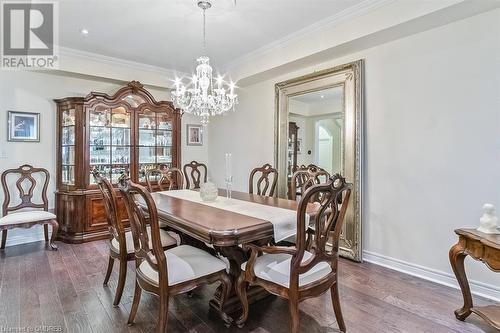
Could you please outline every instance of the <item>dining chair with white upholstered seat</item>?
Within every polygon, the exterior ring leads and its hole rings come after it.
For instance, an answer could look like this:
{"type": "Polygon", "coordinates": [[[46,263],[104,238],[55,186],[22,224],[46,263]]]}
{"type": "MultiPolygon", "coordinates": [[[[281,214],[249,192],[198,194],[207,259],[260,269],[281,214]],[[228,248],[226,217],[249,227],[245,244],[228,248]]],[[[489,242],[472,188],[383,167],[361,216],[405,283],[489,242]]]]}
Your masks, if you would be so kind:
{"type": "Polygon", "coordinates": [[[184,179],[184,174],[179,168],[171,167],[169,168],[155,169],[149,170],[146,174],[146,181],[149,192],[154,192],[156,188],[158,191],[172,190],[178,190],[183,189],[184,179]],[[157,178],[156,185],[152,178],[157,178]]]}
{"type": "Polygon", "coordinates": [[[35,225],[43,225],[45,241],[48,242],[52,250],[58,250],[55,241],[59,226],[56,215],[52,213],[48,212],[48,206],[47,189],[50,178],[49,172],[43,168],[35,168],[30,165],[23,165],[16,169],[9,169],[3,172],[1,176],[1,181],[4,194],[4,201],[2,207],[2,216],[0,219],[0,230],[2,234],[0,249],[4,249],[6,244],[8,230],[16,228],[29,228],[35,225]],[[11,201],[11,195],[17,192],[20,202],[16,204],[11,201]],[[41,197],[41,203],[34,203],[32,198],[36,195],[41,197]],[[49,241],[48,225],[52,225],[52,234],[49,241]],[[37,179],[41,179],[42,186],[38,186],[37,179]],[[11,182],[16,186],[8,186],[11,182]]]}
{"type": "Polygon", "coordinates": [[[299,332],[299,302],[307,298],[319,296],[330,289],[334,310],[340,330],[344,333],[346,329],[341,310],[338,289],[338,259],[339,239],[350,196],[352,185],[345,182],[344,178],[337,174],[332,177],[325,183],[318,184],[308,188],[303,194],[297,210],[297,232],[296,245],[291,247],[275,246],[259,246],[251,244],[243,245],[251,251],[249,260],[241,265],[242,272],[237,281],[236,291],[242,303],[243,311],[241,316],[236,322],[238,326],[242,327],[248,318],[249,308],[247,297],[247,288],[249,284],[258,285],[275,295],[288,299],[289,303],[291,333],[299,332]],[[319,206],[312,219],[315,224],[313,244],[308,251],[306,241],[307,218],[306,211],[313,197],[322,197],[319,206]]]}
{"type": "MultiPolygon", "coordinates": [[[[131,232],[126,230],[121,220],[120,213],[118,209],[118,199],[115,190],[109,180],[104,177],[95,169],[91,172],[103,196],[103,201],[108,221],[108,226],[110,234],[110,252],[107,270],[104,281],[104,285],[107,285],[113,269],[114,261],[118,260],[120,265],[118,283],[113,305],[118,306],[122,295],[126,280],[127,262],[135,259],[135,250],[131,232]]],[[[161,246],[165,249],[171,248],[177,246],[177,241],[164,230],[160,230],[159,233],[161,246]]],[[[151,233],[149,226],[148,233],[151,233]]]]}
{"type": "Polygon", "coordinates": [[[250,174],[249,179],[249,193],[253,195],[254,191],[257,195],[270,196],[270,197],[274,196],[278,177],[278,171],[269,164],[265,164],[261,167],[258,167],[253,169],[250,174]]]}
{"type": "Polygon", "coordinates": [[[184,165],[183,169],[185,177],[186,183],[186,189],[199,189],[202,183],[207,183],[208,173],[207,167],[204,163],[200,163],[196,161],[192,161],[189,163],[184,165]]]}
{"type": "Polygon", "coordinates": [[[203,250],[189,245],[181,245],[171,249],[165,250],[161,247],[157,207],[151,195],[143,186],[133,183],[129,179],[121,178],[119,185],[120,190],[125,200],[133,236],[136,256],[136,280],[134,296],[128,321],[129,325],[133,324],[139,305],[142,290],[152,293],[158,296],[160,300],[157,332],[165,332],[167,327],[168,307],[170,296],[188,292],[203,284],[209,284],[217,282],[222,283],[221,294],[221,306],[218,312],[228,327],[233,320],[222,311],[222,307],[232,286],[231,281],[226,272],[227,266],[225,262],[203,250]],[[152,231],[147,233],[147,225],[148,221],[152,231]]]}

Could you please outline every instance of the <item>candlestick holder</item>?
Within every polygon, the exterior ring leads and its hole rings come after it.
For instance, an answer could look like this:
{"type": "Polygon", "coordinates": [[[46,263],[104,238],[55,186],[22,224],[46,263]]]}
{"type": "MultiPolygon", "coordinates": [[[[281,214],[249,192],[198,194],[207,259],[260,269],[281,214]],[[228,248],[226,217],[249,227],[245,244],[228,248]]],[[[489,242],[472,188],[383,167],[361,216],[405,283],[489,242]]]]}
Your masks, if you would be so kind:
{"type": "Polygon", "coordinates": [[[231,176],[225,178],[226,190],[226,195],[227,199],[231,199],[232,197],[232,189],[233,177],[231,176]]]}

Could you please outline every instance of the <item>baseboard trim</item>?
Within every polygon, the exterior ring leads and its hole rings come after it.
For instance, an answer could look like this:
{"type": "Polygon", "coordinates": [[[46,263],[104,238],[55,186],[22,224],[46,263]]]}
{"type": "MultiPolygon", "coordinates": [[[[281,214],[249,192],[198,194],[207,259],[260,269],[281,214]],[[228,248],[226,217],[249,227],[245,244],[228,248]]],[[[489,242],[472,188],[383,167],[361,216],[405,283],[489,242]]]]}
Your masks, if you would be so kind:
{"type": "MultiPolygon", "coordinates": [[[[43,226],[36,225],[28,229],[9,229],[6,243],[6,247],[23,244],[41,241],[44,241],[43,226]]],[[[49,237],[51,236],[52,232],[51,228],[49,228],[49,237]]]]}
{"type": "MultiPolygon", "coordinates": [[[[369,262],[381,266],[420,278],[457,289],[459,289],[455,276],[449,273],[414,264],[390,257],[369,251],[363,251],[363,261],[369,262]]],[[[500,303],[500,288],[492,285],[473,280],[469,280],[470,289],[472,294],[486,298],[500,303]]]]}

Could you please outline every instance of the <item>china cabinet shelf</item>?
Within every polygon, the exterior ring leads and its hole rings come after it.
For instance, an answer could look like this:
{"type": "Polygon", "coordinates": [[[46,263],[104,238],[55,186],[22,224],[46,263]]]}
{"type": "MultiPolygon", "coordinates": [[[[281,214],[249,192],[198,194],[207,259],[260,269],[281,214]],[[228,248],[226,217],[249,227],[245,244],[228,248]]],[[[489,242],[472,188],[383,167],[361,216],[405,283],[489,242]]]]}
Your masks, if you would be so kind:
{"type": "MultiPolygon", "coordinates": [[[[180,111],[174,108],[171,102],[163,101],[157,102],[153,97],[139,82],[133,81],[111,96],[104,93],[93,92],[86,97],[71,97],[55,100],[57,107],[57,171],[56,212],[60,226],[60,240],[72,243],[79,243],[108,237],[107,223],[101,195],[90,174],[91,169],[97,168],[105,177],[109,177],[112,183],[116,184],[123,173],[128,173],[133,181],[145,184],[145,175],[148,170],[163,166],[180,167],[180,144],[181,140],[180,111]]],[[[125,210],[120,198],[120,208],[125,210]]]]}

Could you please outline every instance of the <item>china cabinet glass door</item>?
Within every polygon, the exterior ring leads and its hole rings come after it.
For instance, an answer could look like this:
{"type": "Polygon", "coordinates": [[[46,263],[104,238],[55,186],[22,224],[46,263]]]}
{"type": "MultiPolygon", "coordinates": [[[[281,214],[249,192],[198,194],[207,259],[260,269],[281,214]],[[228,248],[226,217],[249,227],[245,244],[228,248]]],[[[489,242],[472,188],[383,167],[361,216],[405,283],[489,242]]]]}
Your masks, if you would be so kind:
{"type": "MultiPolygon", "coordinates": [[[[89,149],[90,169],[97,168],[102,175],[109,178],[115,184],[123,173],[128,173],[130,169],[131,155],[130,156],[131,146],[131,118],[130,114],[125,108],[121,107],[112,108],[102,105],[98,105],[89,113],[89,149]]],[[[90,177],[90,183],[94,184],[93,177],[90,177]]]]}
{"type": "Polygon", "coordinates": [[[138,166],[138,179],[141,183],[146,181],[145,175],[148,170],[153,169],[172,166],[172,121],[170,116],[165,112],[155,112],[146,108],[143,112],[138,115],[138,166]]]}
{"type": "Polygon", "coordinates": [[[68,185],[75,185],[75,109],[69,109],[62,112],[61,129],[61,184],[68,185]]]}

